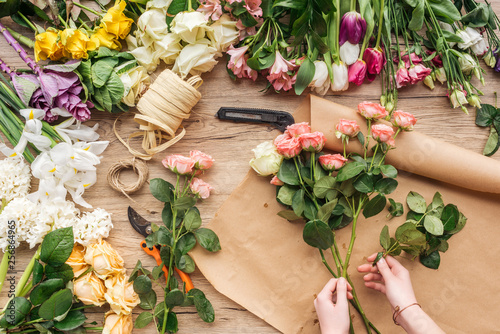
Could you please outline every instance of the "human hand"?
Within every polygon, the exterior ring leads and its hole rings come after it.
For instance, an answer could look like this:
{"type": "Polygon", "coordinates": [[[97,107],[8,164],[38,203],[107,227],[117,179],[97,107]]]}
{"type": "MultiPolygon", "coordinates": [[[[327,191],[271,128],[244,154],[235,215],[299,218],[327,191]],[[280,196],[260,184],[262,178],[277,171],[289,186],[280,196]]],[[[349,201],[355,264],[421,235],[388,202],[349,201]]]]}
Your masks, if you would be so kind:
{"type": "MultiPolygon", "coordinates": [[[[408,270],[401,265],[396,259],[388,255],[386,259],[382,258],[373,267],[371,263],[360,265],[357,270],[362,273],[368,273],[364,276],[365,286],[379,291],[385,294],[393,309],[397,306],[403,308],[416,302],[416,299],[411,282],[408,270]]],[[[377,256],[377,252],[366,259],[370,262],[373,262],[377,256]]]]}
{"type": "Polygon", "coordinates": [[[331,278],[314,301],[314,305],[317,313],[320,324],[322,334],[345,334],[349,332],[350,323],[349,312],[349,308],[347,298],[352,299],[353,297],[351,292],[352,288],[345,278],[338,278],[340,279],[331,278]]]}

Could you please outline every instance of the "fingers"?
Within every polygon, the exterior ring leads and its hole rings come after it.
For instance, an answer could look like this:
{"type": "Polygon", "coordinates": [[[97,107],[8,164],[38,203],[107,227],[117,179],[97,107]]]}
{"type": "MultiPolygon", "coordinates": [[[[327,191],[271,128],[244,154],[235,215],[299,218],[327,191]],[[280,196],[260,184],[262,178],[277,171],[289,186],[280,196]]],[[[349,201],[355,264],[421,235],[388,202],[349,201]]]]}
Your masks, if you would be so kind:
{"type": "Polygon", "coordinates": [[[382,257],[376,264],[378,270],[382,276],[386,279],[392,277],[393,275],[389,266],[385,259],[382,257]]]}
{"type": "Polygon", "coordinates": [[[338,307],[344,308],[348,308],[347,299],[348,284],[345,278],[341,277],[337,280],[336,284],[337,292],[337,297],[336,306],[338,307]]]}
{"type": "Polygon", "coordinates": [[[335,291],[337,284],[338,279],[332,278],[327,283],[318,295],[318,298],[324,298],[330,300],[332,299],[333,293],[335,291]]]}
{"type": "Polygon", "coordinates": [[[376,273],[379,271],[377,267],[372,265],[373,264],[368,263],[366,264],[365,264],[358,266],[357,270],[360,272],[367,273],[371,272],[376,273]]]}
{"type": "Polygon", "coordinates": [[[373,253],[373,254],[367,257],[367,261],[372,262],[376,259],[378,253],[373,253]]]}
{"type": "Polygon", "coordinates": [[[366,275],[362,278],[366,281],[375,281],[384,283],[385,282],[382,275],[375,273],[370,273],[366,275]]]}
{"type": "Polygon", "coordinates": [[[384,284],[370,281],[366,282],[365,281],[365,286],[372,289],[376,290],[385,294],[386,292],[386,288],[384,284]]]}

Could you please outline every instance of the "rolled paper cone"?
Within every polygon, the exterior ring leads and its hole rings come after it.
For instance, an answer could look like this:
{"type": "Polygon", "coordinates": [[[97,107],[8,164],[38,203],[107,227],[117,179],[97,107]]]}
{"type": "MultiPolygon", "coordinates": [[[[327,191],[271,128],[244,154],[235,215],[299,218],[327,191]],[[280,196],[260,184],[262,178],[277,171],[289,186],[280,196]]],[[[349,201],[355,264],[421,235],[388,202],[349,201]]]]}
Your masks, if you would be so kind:
{"type": "MultiPolygon", "coordinates": [[[[477,153],[420,133],[416,131],[402,132],[396,137],[396,149],[389,152],[386,161],[399,169],[472,190],[493,193],[500,193],[500,162],[477,153]]],[[[335,137],[335,127],[340,119],[356,120],[364,134],[368,133],[365,118],[351,108],[311,95],[309,99],[310,103],[304,102],[294,114],[296,122],[310,121],[312,131],[318,131],[323,132],[327,139],[326,144],[327,149],[339,152],[343,151],[342,141],[335,137]]],[[[347,148],[348,152],[363,153],[362,147],[357,138],[349,141],[347,148]]]]}

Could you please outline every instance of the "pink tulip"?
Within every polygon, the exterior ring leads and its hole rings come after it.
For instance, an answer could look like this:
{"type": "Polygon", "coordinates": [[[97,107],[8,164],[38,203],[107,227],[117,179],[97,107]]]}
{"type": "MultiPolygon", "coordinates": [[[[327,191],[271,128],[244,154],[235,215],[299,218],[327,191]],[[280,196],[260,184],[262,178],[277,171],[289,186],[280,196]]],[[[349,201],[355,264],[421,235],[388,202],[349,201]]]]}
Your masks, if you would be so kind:
{"type": "Polygon", "coordinates": [[[370,74],[380,74],[386,62],[384,52],[379,47],[378,49],[372,48],[367,48],[364,53],[363,56],[363,60],[366,62],[367,66],[367,72],[370,74]]]}
{"type": "Polygon", "coordinates": [[[354,64],[349,67],[348,72],[348,78],[349,82],[355,83],[356,85],[360,86],[363,82],[366,76],[367,68],[365,61],[361,60],[357,60],[354,64]]]}
{"type": "Polygon", "coordinates": [[[339,44],[342,45],[348,40],[351,44],[359,44],[365,36],[367,24],[360,14],[354,11],[351,11],[344,14],[342,18],[340,27],[339,44]]]}

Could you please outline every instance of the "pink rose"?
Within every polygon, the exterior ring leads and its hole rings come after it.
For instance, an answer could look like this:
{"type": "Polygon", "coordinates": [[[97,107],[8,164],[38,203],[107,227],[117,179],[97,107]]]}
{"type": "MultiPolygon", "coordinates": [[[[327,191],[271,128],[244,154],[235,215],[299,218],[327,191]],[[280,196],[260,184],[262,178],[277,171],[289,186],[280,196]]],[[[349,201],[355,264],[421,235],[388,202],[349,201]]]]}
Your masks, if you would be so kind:
{"type": "Polygon", "coordinates": [[[380,119],[385,118],[388,114],[388,113],[385,108],[381,105],[376,103],[367,102],[363,102],[358,105],[358,112],[367,119],[380,119]]]}
{"type": "Polygon", "coordinates": [[[210,195],[210,191],[214,189],[207,183],[200,179],[196,177],[192,179],[190,186],[190,188],[193,194],[197,195],[203,199],[207,199],[210,195]]]}
{"type": "Polygon", "coordinates": [[[165,158],[162,162],[165,167],[169,169],[173,172],[177,174],[182,175],[191,174],[195,165],[195,161],[188,157],[185,157],[181,155],[170,155],[165,158]]]}
{"type": "Polygon", "coordinates": [[[297,137],[303,134],[312,132],[311,131],[311,129],[308,123],[309,122],[300,122],[302,123],[297,123],[287,126],[286,133],[287,133],[292,137],[297,137]]]}
{"type": "Polygon", "coordinates": [[[394,119],[393,124],[398,127],[405,131],[409,131],[413,130],[413,126],[416,124],[416,120],[414,116],[410,113],[401,111],[402,110],[395,110],[393,116],[394,114],[394,119]]]}
{"type": "Polygon", "coordinates": [[[209,155],[197,150],[195,150],[190,152],[190,158],[195,162],[195,166],[194,167],[201,170],[205,170],[210,168],[213,164],[214,163],[214,159],[209,155]]]}
{"type": "Polygon", "coordinates": [[[408,71],[410,79],[410,84],[414,84],[420,81],[423,81],[427,76],[431,74],[431,69],[426,67],[425,66],[421,64],[417,64],[417,65],[412,66],[408,71]]]}
{"type": "Polygon", "coordinates": [[[320,156],[318,160],[323,168],[328,171],[331,171],[340,169],[340,168],[349,160],[345,158],[340,154],[327,154],[329,155],[324,155],[320,156]]]}
{"type": "Polygon", "coordinates": [[[274,144],[279,154],[283,155],[286,158],[292,158],[301,153],[302,147],[298,138],[296,137],[292,137],[288,134],[281,134],[274,140],[274,144]]]}
{"type": "Polygon", "coordinates": [[[285,184],[276,176],[275,176],[271,179],[270,184],[278,186],[281,186],[285,184]]]}
{"type": "Polygon", "coordinates": [[[300,135],[299,137],[299,141],[303,149],[307,151],[314,152],[320,152],[323,148],[325,144],[326,140],[326,138],[322,132],[318,132],[310,133],[305,133],[300,135]]]}
{"type": "Polygon", "coordinates": [[[354,137],[359,133],[360,129],[360,128],[356,121],[352,120],[340,119],[338,124],[336,125],[336,129],[339,133],[350,137],[354,137]]]}
{"type": "MultiPolygon", "coordinates": [[[[393,128],[387,125],[383,124],[374,124],[376,125],[372,125],[371,130],[372,137],[379,142],[389,143],[394,141],[391,141],[392,137],[395,133],[393,128]]],[[[393,146],[395,145],[390,145],[393,146]]]]}

